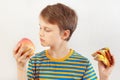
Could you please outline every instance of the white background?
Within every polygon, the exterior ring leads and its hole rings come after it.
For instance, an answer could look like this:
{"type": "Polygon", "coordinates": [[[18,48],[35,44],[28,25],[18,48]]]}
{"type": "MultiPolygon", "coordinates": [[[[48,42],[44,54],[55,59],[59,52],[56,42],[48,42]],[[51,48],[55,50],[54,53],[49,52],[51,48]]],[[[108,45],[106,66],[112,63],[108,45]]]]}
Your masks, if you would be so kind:
{"type": "Polygon", "coordinates": [[[39,36],[39,28],[38,17],[40,12],[43,8],[49,4],[53,4],[59,2],[63,3],[74,9],[78,15],[79,19],[77,28],[72,37],[69,43],[70,47],[74,49],[79,52],[83,55],[90,59],[96,71],[96,72],[98,76],[97,62],[92,59],[91,55],[92,53],[99,49],[103,47],[108,47],[111,49],[111,53],[114,54],[116,61],[116,65],[110,77],[110,80],[120,80],[120,78],[118,74],[120,74],[120,24],[120,1],[118,0],[0,0],[0,80],[17,80],[17,76],[16,63],[12,53],[13,49],[18,41],[22,38],[25,37],[30,38],[34,43],[36,47],[36,52],[42,51],[44,49],[41,45],[40,47],[39,36]]]}

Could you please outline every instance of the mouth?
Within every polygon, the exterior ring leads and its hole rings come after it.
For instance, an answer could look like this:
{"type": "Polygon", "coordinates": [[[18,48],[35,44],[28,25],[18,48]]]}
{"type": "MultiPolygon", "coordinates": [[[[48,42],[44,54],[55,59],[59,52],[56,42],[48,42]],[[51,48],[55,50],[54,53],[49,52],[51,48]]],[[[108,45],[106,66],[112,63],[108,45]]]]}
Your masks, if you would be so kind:
{"type": "Polygon", "coordinates": [[[44,39],[40,38],[40,41],[42,42],[46,41],[44,39]]]}

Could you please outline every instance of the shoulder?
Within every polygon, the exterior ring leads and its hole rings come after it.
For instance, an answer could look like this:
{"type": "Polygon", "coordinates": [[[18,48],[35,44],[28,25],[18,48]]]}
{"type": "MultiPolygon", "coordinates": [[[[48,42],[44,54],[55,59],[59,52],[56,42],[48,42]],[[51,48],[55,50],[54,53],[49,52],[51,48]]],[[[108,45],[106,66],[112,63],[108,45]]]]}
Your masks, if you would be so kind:
{"type": "Polygon", "coordinates": [[[45,56],[45,54],[46,50],[43,50],[43,51],[36,53],[33,57],[33,58],[36,57],[41,57],[45,56]]]}
{"type": "Polygon", "coordinates": [[[82,53],[76,52],[74,49],[72,56],[70,57],[75,58],[87,60],[89,59],[81,54],[82,53]]]}
{"type": "Polygon", "coordinates": [[[36,53],[34,53],[36,54],[29,59],[33,61],[34,61],[42,58],[46,56],[45,53],[46,50],[43,50],[43,51],[36,53]]]}
{"type": "Polygon", "coordinates": [[[88,63],[90,62],[88,58],[82,55],[81,53],[77,52],[74,50],[73,53],[70,58],[75,59],[73,60],[77,60],[81,62],[88,63]]]}

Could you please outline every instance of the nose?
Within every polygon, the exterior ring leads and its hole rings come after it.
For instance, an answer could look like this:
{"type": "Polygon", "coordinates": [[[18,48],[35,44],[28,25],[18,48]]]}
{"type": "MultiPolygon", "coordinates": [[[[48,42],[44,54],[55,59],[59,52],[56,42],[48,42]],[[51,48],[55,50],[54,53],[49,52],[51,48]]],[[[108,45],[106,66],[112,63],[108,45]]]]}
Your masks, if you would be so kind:
{"type": "Polygon", "coordinates": [[[41,29],[39,33],[41,38],[42,37],[44,36],[44,31],[42,30],[41,29]]]}

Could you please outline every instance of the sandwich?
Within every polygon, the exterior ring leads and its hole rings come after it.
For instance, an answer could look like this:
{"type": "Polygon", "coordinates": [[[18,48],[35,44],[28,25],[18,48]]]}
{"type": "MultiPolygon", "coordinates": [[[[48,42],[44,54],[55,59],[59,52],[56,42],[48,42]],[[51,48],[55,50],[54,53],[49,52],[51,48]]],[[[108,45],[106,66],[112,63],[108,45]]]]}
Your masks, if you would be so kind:
{"type": "Polygon", "coordinates": [[[110,67],[113,63],[113,59],[111,54],[109,48],[103,48],[99,50],[92,54],[92,56],[93,56],[95,60],[100,61],[106,66],[104,67],[110,67]]]}

